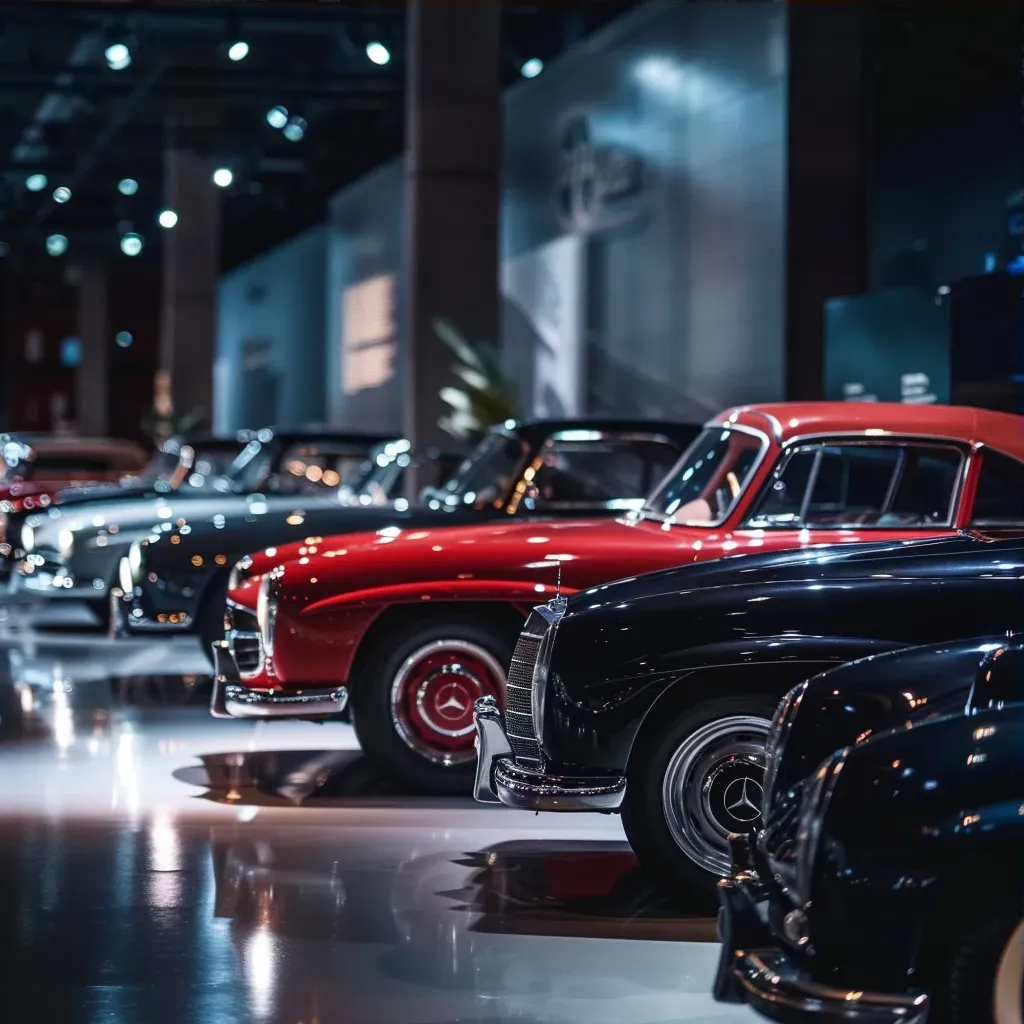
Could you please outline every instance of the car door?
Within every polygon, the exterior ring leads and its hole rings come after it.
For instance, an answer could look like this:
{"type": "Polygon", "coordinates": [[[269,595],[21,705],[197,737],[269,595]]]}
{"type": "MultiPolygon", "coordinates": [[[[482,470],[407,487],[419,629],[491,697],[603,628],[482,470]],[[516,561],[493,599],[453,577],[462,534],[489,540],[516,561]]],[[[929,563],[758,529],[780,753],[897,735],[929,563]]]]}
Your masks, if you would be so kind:
{"type": "Polygon", "coordinates": [[[951,442],[856,438],[826,438],[792,444],[784,452],[740,523],[724,544],[727,554],[760,549],[780,549],[871,541],[899,541],[954,533],[967,459],[966,448],[951,442]]]}

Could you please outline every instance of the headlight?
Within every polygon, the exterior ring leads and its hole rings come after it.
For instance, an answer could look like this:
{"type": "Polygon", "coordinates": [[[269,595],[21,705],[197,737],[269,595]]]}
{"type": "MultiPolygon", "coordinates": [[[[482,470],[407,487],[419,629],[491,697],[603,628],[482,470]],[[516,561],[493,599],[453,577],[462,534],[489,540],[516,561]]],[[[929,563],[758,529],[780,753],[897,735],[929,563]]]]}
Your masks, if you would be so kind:
{"type": "Polygon", "coordinates": [[[788,692],[777,708],[767,737],[765,750],[766,766],[763,795],[762,815],[766,821],[775,800],[774,789],[780,763],[784,753],[785,745],[798,712],[800,704],[808,684],[803,682],[788,692]]]}
{"type": "Polygon", "coordinates": [[[58,549],[61,555],[66,559],[72,556],[74,549],[74,535],[72,531],[68,529],[61,529],[58,535],[58,549]]]}
{"type": "Polygon", "coordinates": [[[35,533],[34,527],[27,523],[22,526],[19,539],[20,546],[24,551],[29,552],[34,549],[35,533]]]}
{"type": "Polygon", "coordinates": [[[252,564],[252,558],[246,555],[232,567],[229,577],[228,586],[229,590],[237,589],[248,577],[248,571],[252,564]]]}
{"type": "Polygon", "coordinates": [[[141,578],[143,558],[142,551],[142,544],[138,541],[133,541],[130,547],[127,557],[129,576],[131,581],[129,589],[138,583],[141,578]]]}
{"type": "Polygon", "coordinates": [[[132,593],[134,589],[134,581],[130,562],[130,558],[126,556],[121,558],[119,562],[118,575],[119,584],[123,592],[127,595],[132,593]]]}
{"type": "Polygon", "coordinates": [[[795,848],[796,874],[792,890],[795,901],[800,905],[805,905],[810,900],[814,866],[826,811],[838,775],[846,754],[844,749],[822,763],[811,778],[805,783],[801,799],[795,848]]]}
{"type": "Polygon", "coordinates": [[[257,605],[257,619],[259,627],[262,646],[267,657],[271,657],[273,653],[273,646],[278,600],[278,575],[274,573],[268,573],[261,579],[257,605]]]}

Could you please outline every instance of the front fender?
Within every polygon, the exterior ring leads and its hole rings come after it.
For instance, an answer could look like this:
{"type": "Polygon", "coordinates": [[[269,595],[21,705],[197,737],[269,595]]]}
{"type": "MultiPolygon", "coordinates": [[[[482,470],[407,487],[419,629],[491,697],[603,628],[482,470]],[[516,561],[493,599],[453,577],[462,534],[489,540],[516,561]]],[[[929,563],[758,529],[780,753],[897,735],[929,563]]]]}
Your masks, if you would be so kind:
{"type": "Polygon", "coordinates": [[[549,680],[550,693],[545,709],[544,752],[555,763],[600,771],[624,771],[642,733],[660,729],[665,722],[705,699],[742,693],[768,693],[777,700],[791,687],[826,668],[872,653],[891,650],[900,645],[887,641],[842,637],[777,636],[748,641],[710,643],[682,650],[625,678],[602,680],[571,694],[556,671],[549,680]]]}

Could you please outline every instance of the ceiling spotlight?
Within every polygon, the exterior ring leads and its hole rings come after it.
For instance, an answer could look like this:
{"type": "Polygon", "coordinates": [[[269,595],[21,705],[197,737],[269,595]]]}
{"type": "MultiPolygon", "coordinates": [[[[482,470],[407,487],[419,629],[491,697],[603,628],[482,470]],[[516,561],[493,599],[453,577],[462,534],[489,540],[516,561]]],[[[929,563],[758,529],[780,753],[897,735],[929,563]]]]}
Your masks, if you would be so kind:
{"type": "Polygon", "coordinates": [[[539,58],[534,57],[527,60],[523,63],[520,70],[523,77],[529,79],[533,79],[540,75],[544,68],[544,62],[539,58]]]}
{"type": "Polygon", "coordinates": [[[72,196],[72,192],[67,186],[60,186],[55,189],[52,195],[54,201],[60,204],[68,203],[72,196]]]}
{"type": "Polygon", "coordinates": [[[227,54],[230,60],[236,62],[243,60],[249,54],[249,43],[240,40],[232,44],[228,49],[227,54]]]}
{"type": "Polygon", "coordinates": [[[225,188],[231,185],[233,181],[233,173],[229,168],[221,167],[215,170],[213,174],[213,183],[219,187],[225,188]]]}
{"type": "Polygon", "coordinates": [[[133,342],[133,335],[127,331],[118,331],[115,336],[116,345],[122,348],[126,348],[131,346],[133,342]]]}
{"type": "Polygon", "coordinates": [[[135,195],[139,189],[139,185],[138,181],[132,178],[123,178],[118,184],[118,191],[125,196],[135,195]]]}
{"type": "Polygon", "coordinates": [[[48,181],[47,176],[42,173],[33,173],[26,178],[25,183],[25,187],[32,192],[39,192],[46,188],[48,181]]]}
{"type": "Polygon", "coordinates": [[[160,212],[158,216],[158,223],[162,228],[169,229],[174,228],[178,221],[178,215],[174,210],[166,209],[160,212]]]}
{"type": "Polygon", "coordinates": [[[308,125],[304,119],[298,116],[292,116],[284,127],[282,131],[286,139],[293,142],[297,142],[303,139],[308,125]]]}
{"type": "Polygon", "coordinates": [[[387,65],[391,59],[391,53],[385,45],[378,41],[373,41],[368,43],[365,49],[366,54],[369,60],[375,64],[381,66],[387,65]]]}
{"type": "Polygon", "coordinates": [[[113,70],[119,71],[129,67],[132,62],[132,57],[128,45],[123,42],[115,42],[106,47],[104,55],[109,67],[113,70]]]}
{"type": "Polygon", "coordinates": [[[276,129],[283,129],[288,122],[289,115],[288,110],[284,107],[279,105],[274,107],[267,112],[266,119],[267,123],[272,127],[276,129]]]}
{"type": "Polygon", "coordinates": [[[47,237],[45,244],[47,253],[54,257],[62,255],[68,250],[68,239],[63,234],[53,234],[47,237]]]}
{"type": "Polygon", "coordinates": [[[132,257],[138,256],[142,251],[144,243],[142,236],[134,232],[130,232],[123,235],[120,242],[121,251],[127,256],[132,257]]]}

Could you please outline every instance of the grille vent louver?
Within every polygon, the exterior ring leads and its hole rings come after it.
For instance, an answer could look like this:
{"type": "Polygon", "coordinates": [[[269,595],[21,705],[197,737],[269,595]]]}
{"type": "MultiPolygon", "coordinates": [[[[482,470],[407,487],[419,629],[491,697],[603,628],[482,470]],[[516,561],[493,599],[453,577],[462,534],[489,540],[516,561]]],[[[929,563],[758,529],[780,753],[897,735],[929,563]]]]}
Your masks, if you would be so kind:
{"type": "Polygon", "coordinates": [[[505,715],[507,736],[516,759],[535,764],[541,761],[541,752],[533,721],[533,679],[534,669],[538,660],[549,623],[535,610],[529,617],[515,647],[508,673],[505,715]]]}

